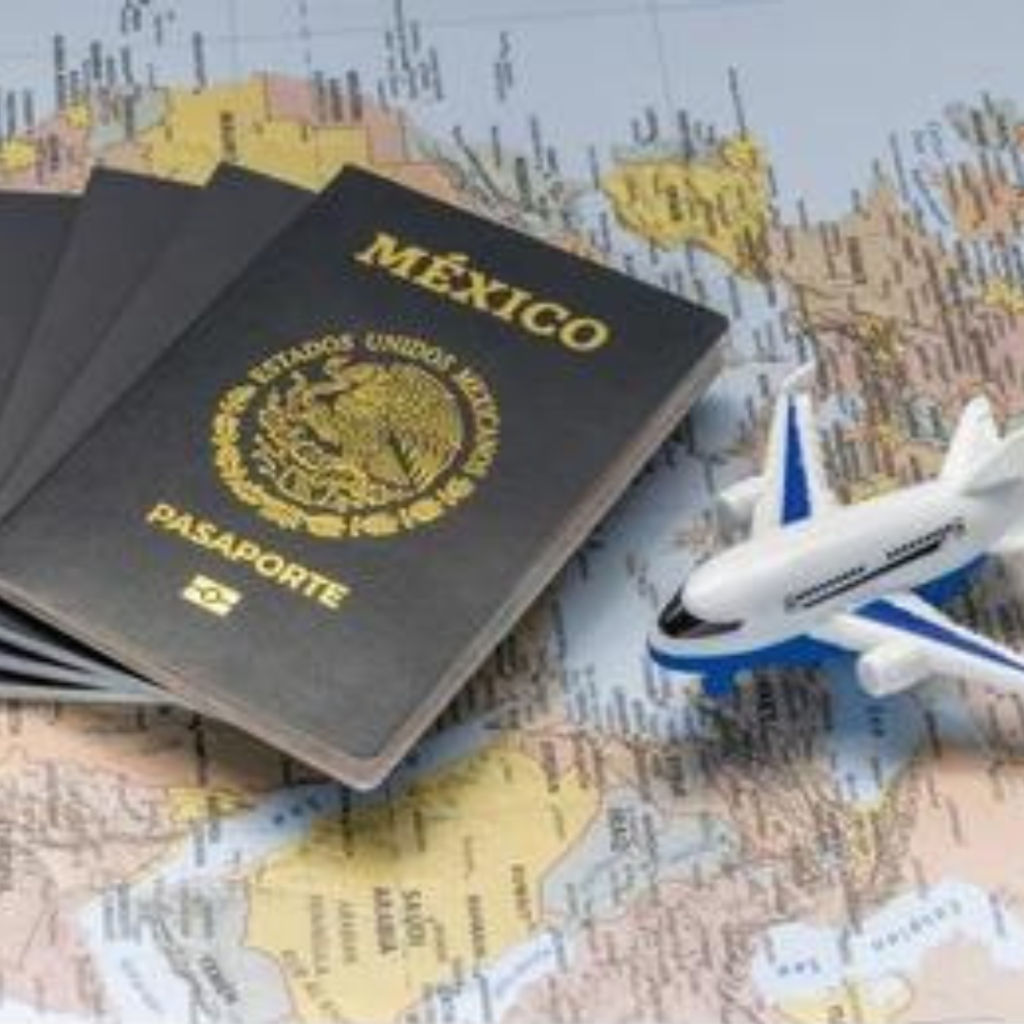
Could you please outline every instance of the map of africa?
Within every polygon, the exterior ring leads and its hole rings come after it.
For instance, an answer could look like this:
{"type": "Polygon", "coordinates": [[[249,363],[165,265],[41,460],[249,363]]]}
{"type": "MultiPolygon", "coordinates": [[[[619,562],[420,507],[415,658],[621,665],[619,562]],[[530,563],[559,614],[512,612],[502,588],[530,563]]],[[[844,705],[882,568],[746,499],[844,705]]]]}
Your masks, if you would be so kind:
{"type": "MultiPolygon", "coordinates": [[[[827,464],[844,497],[853,501],[935,472],[962,402],[983,390],[1007,426],[1024,417],[1024,92],[1019,75],[1021,10],[1012,0],[936,4],[923,0],[487,0],[36,0],[7,11],[0,51],[0,185],[75,191],[97,162],[197,182],[225,159],[314,188],[353,161],[722,309],[733,320],[725,374],[603,525],[388,785],[362,796],[325,781],[225,726],[177,712],[0,705],[0,1022],[238,1022],[716,1021],[785,1022],[1019,1020],[1024,1014],[1024,700],[945,679],[883,702],[865,697],[846,663],[818,672],[761,673],[720,704],[704,700],[692,681],[658,672],[643,654],[648,623],[691,566],[725,543],[713,510],[715,490],[757,469],[773,389],[803,359],[816,358],[827,464]]],[[[993,565],[952,613],[1017,647],[1024,647],[1024,580],[1020,564],[993,565]]]]}

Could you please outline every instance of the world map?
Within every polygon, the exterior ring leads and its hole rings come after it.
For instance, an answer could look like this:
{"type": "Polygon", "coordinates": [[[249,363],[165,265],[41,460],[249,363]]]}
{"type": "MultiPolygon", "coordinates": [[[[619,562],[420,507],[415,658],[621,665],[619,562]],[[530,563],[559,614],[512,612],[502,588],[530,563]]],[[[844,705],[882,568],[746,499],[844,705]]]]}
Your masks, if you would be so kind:
{"type": "MultiPolygon", "coordinates": [[[[1024,97],[1018,71],[1021,9],[1010,0],[938,5],[924,0],[487,0],[37,0],[7,13],[0,51],[0,185],[14,189],[79,190],[97,164],[198,183],[225,160],[317,189],[348,162],[362,165],[724,311],[732,321],[724,374],[603,524],[388,784],[369,795],[347,791],[219,723],[171,710],[0,705],[0,1022],[235,1022],[692,1021],[781,1022],[1020,1020],[1024,1007],[1024,700],[949,679],[879,702],[860,692],[851,664],[755,675],[722,702],[703,699],[694,680],[657,671],[644,654],[647,625],[690,568],[729,541],[714,511],[715,491],[758,468],[774,388],[800,362],[815,357],[826,463],[844,499],[859,500],[935,473],[962,403],[983,391],[1006,427],[1024,422],[1024,97]]],[[[1024,649],[1022,565],[999,563],[950,611],[983,631],[1024,649]]]]}

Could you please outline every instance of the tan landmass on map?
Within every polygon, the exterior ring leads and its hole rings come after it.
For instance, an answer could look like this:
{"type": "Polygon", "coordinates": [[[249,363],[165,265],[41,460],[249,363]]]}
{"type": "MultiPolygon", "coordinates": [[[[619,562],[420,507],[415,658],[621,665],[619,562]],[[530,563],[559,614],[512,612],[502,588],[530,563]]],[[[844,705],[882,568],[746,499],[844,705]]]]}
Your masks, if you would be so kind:
{"type": "Polygon", "coordinates": [[[351,811],[338,821],[316,821],[307,837],[267,861],[249,876],[248,944],[278,960],[302,1021],[348,1019],[366,1022],[389,1021],[432,992],[463,978],[537,932],[544,919],[538,889],[544,876],[587,827],[597,810],[599,797],[570,773],[553,786],[538,762],[499,742],[415,782],[407,793],[385,804],[351,811]]]}
{"type": "Polygon", "coordinates": [[[8,703],[0,711],[0,965],[5,996],[61,1013],[98,1016],[104,1008],[103,984],[81,935],[78,916],[87,902],[107,897],[162,865],[199,826],[245,810],[262,794],[280,787],[286,778],[280,755],[227,726],[206,722],[200,727],[193,716],[179,711],[138,711],[105,707],[24,707],[8,703]]]}
{"type": "MultiPolygon", "coordinates": [[[[1017,356],[1024,341],[1024,296],[1017,285],[999,279],[984,283],[974,279],[940,237],[929,232],[902,202],[895,186],[882,177],[838,220],[818,221],[807,215],[797,223],[778,223],[771,215],[768,160],[754,141],[742,136],[725,141],[710,157],[691,161],[674,158],[622,160],[601,182],[623,225],[662,249],[690,245],[713,252],[739,273],[765,281],[785,292],[794,328],[812,339],[828,392],[858,396],[864,414],[836,439],[846,457],[840,473],[853,480],[848,497],[863,498],[935,471],[941,463],[945,438],[933,434],[936,421],[948,433],[966,401],[983,390],[990,393],[1002,418],[1024,410],[1024,367],[1017,356]],[[915,408],[923,424],[908,422],[907,412],[915,408]]],[[[1020,226],[1020,190],[963,171],[948,188],[953,210],[971,237],[998,237],[1020,226]]]]}
{"type": "MultiPolygon", "coordinates": [[[[67,705],[60,707],[0,705],[0,747],[5,755],[25,753],[42,760],[64,760],[84,770],[123,776],[134,785],[162,788],[169,797],[172,790],[208,789],[215,794],[229,793],[242,800],[281,786],[288,778],[285,761],[279,753],[235,729],[213,721],[199,722],[196,716],[184,711],[67,705]]],[[[295,768],[295,779],[302,781],[302,770],[295,768]]]]}
{"type": "Polygon", "coordinates": [[[494,134],[488,142],[470,144],[458,132],[454,140],[440,139],[409,124],[407,134],[410,147],[440,173],[454,190],[456,199],[464,207],[504,225],[536,236],[584,257],[598,260],[610,258],[611,253],[601,251],[600,242],[588,237],[575,211],[575,200],[587,193],[583,187],[554,172],[540,161],[527,159],[523,154],[501,143],[499,126],[495,126],[494,134]]]}
{"type": "Polygon", "coordinates": [[[608,1024],[630,1024],[635,1021],[707,1021],[729,1019],[730,1010],[764,1016],[768,1010],[749,987],[745,962],[752,953],[752,925],[761,921],[759,912],[745,904],[749,894],[746,885],[730,885],[724,875],[699,886],[667,883],[633,901],[620,915],[588,923],[577,937],[567,969],[531,984],[504,1019],[504,1024],[526,1024],[541,1020],[593,1020],[594,1008],[600,1006],[600,1019],[608,1024]]]}
{"type": "MultiPolygon", "coordinates": [[[[992,842],[991,836],[1013,837],[1024,834],[1024,744],[1014,702],[1002,702],[981,691],[967,696],[965,709],[994,736],[1002,737],[995,747],[981,736],[921,751],[898,785],[904,794],[898,822],[905,836],[894,864],[903,874],[901,888],[932,886],[953,878],[998,896],[1002,914],[1024,912],[1024,861],[992,842]]],[[[1015,991],[1019,971],[1001,967],[982,944],[964,939],[947,942],[926,953],[919,969],[854,982],[807,998],[787,1000],[774,1007],[780,1021],[890,1022],[947,1019],[1015,1020],[1023,1004],[1015,991]]]]}
{"type": "Polygon", "coordinates": [[[988,281],[983,290],[983,302],[988,306],[1006,313],[1015,318],[1024,316],[1024,288],[1017,284],[1004,278],[997,277],[988,281]]]}
{"type": "Polygon", "coordinates": [[[182,838],[186,831],[170,819],[163,788],[137,784],[127,774],[84,767],[65,756],[53,757],[37,750],[30,752],[7,745],[0,766],[0,966],[5,996],[59,1013],[98,1016],[104,1009],[103,985],[82,942],[76,916],[86,902],[116,891],[146,870],[154,867],[182,838]]]}
{"type": "Polygon", "coordinates": [[[944,197],[959,234],[966,240],[1006,241],[1019,235],[1024,224],[1024,189],[1010,180],[1003,170],[992,168],[983,169],[961,164],[949,172],[944,179],[944,197]]]}
{"type": "Polygon", "coordinates": [[[280,88],[267,78],[254,78],[240,85],[218,86],[195,92],[182,90],[168,93],[163,120],[140,136],[139,142],[154,175],[197,183],[205,182],[220,161],[225,161],[260,170],[306,188],[318,188],[327,182],[344,163],[369,164],[368,134],[362,126],[320,125],[304,119],[276,117],[274,99],[280,88]]]}
{"type": "Polygon", "coordinates": [[[793,299],[793,307],[801,326],[825,333],[818,341],[829,351],[838,332],[850,332],[870,359],[898,365],[909,349],[907,330],[933,332],[941,329],[941,311],[937,296],[929,292],[935,281],[953,268],[952,259],[937,241],[923,233],[911,214],[904,209],[895,187],[884,181],[877,184],[855,209],[838,220],[780,225],[770,233],[770,262],[773,278],[785,284],[793,299]]]}
{"type": "Polygon", "coordinates": [[[204,183],[220,161],[231,162],[314,190],[326,184],[345,163],[358,163],[443,197],[454,198],[453,190],[437,167],[411,153],[401,114],[381,111],[371,98],[362,103],[357,117],[350,114],[339,119],[318,107],[312,85],[306,80],[275,75],[257,75],[241,82],[219,85],[200,90],[155,88],[145,101],[149,119],[136,134],[128,136],[113,127],[124,114],[124,100],[97,100],[97,110],[82,103],[67,107],[28,134],[16,136],[0,144],[0,187],[68,191],[81,191],[95,163],[192,183],[204,183]]]}
{"type": "Polygon", "coordinates": [[[930,434],[935,419],[948,434],[967,400],[983,392],[992,397],[1000,418],[1024,409],[1024,368],[1018,360],[1024,325],[1021,316],[993,306],[940,238],[930,233],[903,207],[896,189],[883,179],[846,215],[839,220],[777,227],[770,234],[770,274],[788,293],[795,327],[813,337],[826,388],[831,394],[856,396],[864,407],[858,423],[840,438],[848,462],[839,468],[858,482],[851,495],[857,497],[936,472],[945,453],[945,437],[930,434]],[[926,433],[907,417],[917,408],[926,433]]]}
{"type": "Polygon", "coordinates": [[[813,997],[787,999],[774,1007],[775,1019],[786,1024],[889,1024],[894,1024],[902,1018],[912,1003],[913,989],[899,973],[857,982],[851,982],[841,987],[813,997]]]}
{"type": "Polygon", "coordinates": [[[986,841],[994,834],[1007,837],[1024,836],[1024,745],[1018,745],[1015,760],[1000,761],[982,747],[953,747],[943,750],[941,760],[930,760],[922,765],[921,793],[908,852],[920,881],[934,884],[947,877],[972,882],[989,891],[998,891],[1024,913],[1024,856],[1006,856],[1006,851],[986,841]]]}
{"type": "MultiPolygon", "coordinates": [[[[603,780],[602,789],[632,787],[668,816],[685,813],[724,823],[735,835],[735,850],[726,851],[717,869],[697,869],[692,875],[659,880],[615,915],[575,923],[574,958],[563,972],[532,984],[508,1016],[512,1022],[573,1018],[596,1004],[607,1021],[767,1019],[770,1009],[757,993],[749,972],[764,931],[785,920],[841,920],[880,904],[902,885],[907,837],[913,818],[914,790],[899,778],[874,806],[859,807],[837,797],[831,767],[819,746],[828,724],[828,704],[818,686],[779,676],[765,682],[761,693],[746,691],[735,708],[707,708],[717,719],[705,740],[689,740],[686,744],[630,743],[607,736],[568,734],[560,741],[540,729],[519,739],[546,747],[546,760],[600,767],[588,773],[603,780]]],[[[572,932],[573,923],[562,920],[561,927],[572,932]]]]}
{"type": "Polygon", "coordinates": [[[66,116],[56,115],[29,134],[13,137],[0,145],[0,188],[30,191],[37,190],[68,192],[79,191],[83,188],[94,161],[89,151],[89,129],[73,123],[66,116]]]}
{"type": "Polygon", "coordinates": [[[974,943],[952,941],[927,955],[912,981],[913,1001],[902,1019],[913,1021],[987,1021],[1013,1023],[1021,1019],[1024,1002],[1020,970],[1004,969],[995,964],[990,953],[974,943]]]}
{"type": "Polygon", "coordinates": [[[16,138],[0,145],[0,171],[6,176],[12,176],[32,171],[36,167],[37,151],[35,145],[22,139],[16,138]]]}
{"type": "Polygon", "coordinates": [[[763,276],[766,251],[766,238],[771,212],[768,163],[758,143],[748,136],[736,136],[722,141],[710,155],[691,158],[681,156],[621,159],[603,178],[600,185],[612,203],[617,217],[626,227],[659,248],[672,249],[689,243],[718,255],[736,272],[755,279],[763,276]]]}

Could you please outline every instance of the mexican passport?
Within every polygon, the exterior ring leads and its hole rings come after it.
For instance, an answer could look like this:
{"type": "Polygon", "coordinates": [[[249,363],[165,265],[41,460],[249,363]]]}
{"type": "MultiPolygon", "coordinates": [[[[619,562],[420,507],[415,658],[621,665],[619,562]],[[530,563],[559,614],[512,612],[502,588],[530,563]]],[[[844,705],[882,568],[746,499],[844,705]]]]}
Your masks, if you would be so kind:
{"type": "MultiPolygon", "coordinates": [[[[220,253],[216,296],[193,284],[177,292],[196,308],[175,315],[166,300],[142,304],[178,326],[172,337],[137,311],[113,348],[98,337],[90,346],[107,360],[46,444],[62,441],[43,459],[28,446],[17,464],[46,469],[22,475],[0,517],[0,594],[18,616],[94,659],[96,688],[130,697],[133,686],[229,721],[351,785],[368,788],[382,780],[559,570],[706,386],[717,367],[723,318],[663,292],[352,167],[316,198],[284,194],[256,252],[220,253]],[[132,351],[130,373],[115,372],[121,350],[132,351]],[[144,359],[132,337],[157,336],[144,359]]],[[[172,256],[154,263],[172,275],[172,256]]]]}

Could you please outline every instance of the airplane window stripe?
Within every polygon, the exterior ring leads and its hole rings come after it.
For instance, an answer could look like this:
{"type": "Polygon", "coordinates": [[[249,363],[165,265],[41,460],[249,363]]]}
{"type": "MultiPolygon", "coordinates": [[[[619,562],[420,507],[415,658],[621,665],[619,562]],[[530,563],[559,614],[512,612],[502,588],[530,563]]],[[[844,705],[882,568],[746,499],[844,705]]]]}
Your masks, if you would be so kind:
{"type": "Polygon", "coordinates": [[[873,570],[860,570],[849,578],[843,577],[837,578],[826,585],[820,585],[811,591],[795,595],[791,603],[808,609],[858,587],[867,582],[877,579],[920,559],[931,555],[941,548],[943,542],[941,538],[929,543],[928,547],[922,547],[873,570]],[[828,586],[827,592],[819,592],[823,586],[828,586]]]}
{"type": "Polygon", "coordinates": [[[927,639],[953,647],[986,660],[1012,668],[1024,675],[1024,662],[1013,659],[1000,652],[929,619],[923,618],[900,606],[885,600],[878,600],[862,607],[855,614],[873,621],[912,633],[927,639]]]}

